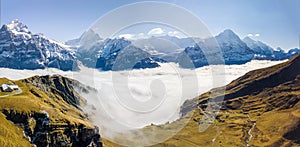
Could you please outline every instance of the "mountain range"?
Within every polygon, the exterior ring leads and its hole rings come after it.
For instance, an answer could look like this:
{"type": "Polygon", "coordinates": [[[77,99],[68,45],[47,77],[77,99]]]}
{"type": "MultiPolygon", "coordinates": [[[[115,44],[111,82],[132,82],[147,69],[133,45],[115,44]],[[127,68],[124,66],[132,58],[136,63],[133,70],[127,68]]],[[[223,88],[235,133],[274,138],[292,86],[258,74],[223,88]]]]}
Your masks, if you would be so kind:
{"type": "MultiPolygon", "coordinates": [[[[99,67],[96,62],[103,61],[103,53],[105,53],[105,61],[114,61],[116,56],[126,47],[132,48],[134,46],[135,49],[139,48],[138,52],[145,52],[151,57],[155,59],[153,62],[159,64],[155,66],[144,64],[143,68],[150,68],[159,66],[160,62],[173,62],[178,63],[181,67],[185,67],[185,62],[192,62],[192,67],[196,68],[211,64],[243,64],[252,60],[282,60],[289,59],[300,52],[299,48],[292,49],[287,52],[280,48],[275,49],[260,41],[256,41],[248,37],[247,37],[242,40],[233,31],[228,29],[213,38],[204,39],[194,38],[178,38],[170,35],[152,37],[144,39],[128,40],[124,38],[104,39],[100,38],[98,34],[91,30],[89,30],[82,35],[79,39],[68,41],[67,44],[72,46],[78,50],[78,57],[83,58],[82,63],[89,67],[99,67]],[[224,61],[217,61],[216,56],[219,54],[215,48],[220,48],[224,59],[224,61]],[[90,44],[83,44],[83,41],[78,40],[89,40],[90,44]],[[204,49],[207,52],[204,54],[204,49]],[[210,61],[206,60],[210,58],[210,61]]],[[[105,68],[109,70],[111,68],[105,68]]],[[[112,66],[113,64],[108,65],[112,66]]]]}
{"type": "Polygon", "coordinates": [[[0,31],[0,49],[1,63],[0,67],[19,69],[32,69],[55,68],[63,70],[77,70],[81,64],[88,67],[104,70],[120,70],[146,68],[152,68],[159,67],[159,64],[165,62],[174,62],[185,68],[196,68],[211,64],[243,64],[252,60],[280,60],[289,59],[300,52],[300,50],[296,48],[286,52],[280,48],[274,49],[260,41],[256,41],[248,37],[242,40],[231,30],[226,30],[215,37],[206,39],[192,38],[179,38],[172,36],[161,36],[135,40],[128,40],[124,38],[111,38],[103,39],[97,33],[90,29],[82,34],[79,38],[62,43],[49,39],[41,34],[33,34],[29,31],[27,26],[16,19],[10,23],[3,25],[0,31]],[[223,57],[216,57],[221,54],[215,48],[220,48],[223,57]]]}

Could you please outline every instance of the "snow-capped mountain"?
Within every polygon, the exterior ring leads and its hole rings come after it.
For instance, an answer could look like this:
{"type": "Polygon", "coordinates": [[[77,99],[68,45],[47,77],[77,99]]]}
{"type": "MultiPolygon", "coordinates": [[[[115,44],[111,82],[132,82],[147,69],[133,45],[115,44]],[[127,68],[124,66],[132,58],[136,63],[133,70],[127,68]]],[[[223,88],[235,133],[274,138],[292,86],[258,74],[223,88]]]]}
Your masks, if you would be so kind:
{"type": "Polygon", "coordinates": [[[293,48],[295,49],[290,49],[287,53],[288,58],[287,56],[288,60],[289,59],[300,53],[300,49],[298,48],[293,48]]]}
{"type": "MultiPolygon", "coordinates": [[[[225,30],[225,31],[221,33],[214,38],[209,38],[199,42],[198,44],[193,46],[194,47],[189,47],[185,48],[184,53],[188,56],[195,67],[199,67],[210,64],[220,64],[223,62],[216,56],[221,54],[218,51],[220,47],[224,60],[225,64],[243,64],[252,60],[254,56],[254,54],[246,44],[231,30],[225,30]]],[[[179,61],[181,60],[180,58],[179,61]]]]}
{"type": "Polygon", "coordinates": [[[89,29],[81,35],[78,39],[74,39],[66,42],[65,44],[69,45],[72,49],[76,51],[76,57],[81,61],[83,65],[88,67],[95,68],[97,59],[98,59],[99,53],[102,48],[103,48],[105,40],[104,40],[96,33],[93,30],[89,29]]]}
{"type": "Polygon", "coordinates": [[[300,53],[300,51],[298,48],[292,49],[287,52],[280,48],[274,49],[271,47],[260,41],[256,41],[248,37],[247,37],[242,40],[231,30],[227,29],[218,35],[214,38],[211,38],[200,41],[198,45],[194,45],[193,47],[189,47],[185,48],[184,53],[186,53],[195,67],[199,67],[210,64],[220,64],[215,57],[217,54],[213,52],[219,46],[222,52],[225,64],[243,64],[252,60],[282,60],[289,59],[296,55],[300,53]],[[216,42],[212,41],[216,38],[216,42]],[[206,51],[204,56],[204,51],[206,51]]]}
{"type": "Polygon", "coordinates": [[[105,39],[105,40],[100,37],[97,33],[90,29],[82,34],[80,38],[72,40],[66,42],[66,44],[71,46],[76,52],[77,57],[85,66],[93,68],[98,68],[102,70],[119,70],[145,68],[152,68],[160,66],[157,62],[164,62],[159,60],[154,56],[153,56],[137,46],[136,46],[130,41],[124,38],[105,39]],[[122,52],[126,47],[126,53],[122,52]],[[114,68],[117,61],[118,64],[114,68]],[[124,61],[119,64],[119,61],[124,61]],[[134,60],[138,58],[140,60],[134,60]]]}
{"type": "Polygon", "coordinates": [[[176,49],[183,48],[190,46],[193,46],[195,43],[200,41],[200,39],[196,38],[178,38],[174,36],[164,35],[166,36],[153,36],[149,38],[141,39],[134,40],[133,42],[135,45],[139,45],[140,48],[147,47],[151,46],[160,52],[169,52],[174,50],[171,46],[171,49],[169,48],[171,44],[175,47],[176,46],[175,50],[176,49]]]}
{"type": "Polygon", "coordinates": [[[248,46],[240,39],[238,35],[237,35],[231,30],[227,29],[215,37],[219,45],[222,52],[224,58],[225,64],[243,64],[252,60],[254,56],[254,54],[248,46]]]}
{"type": "Polygon", "coordinates": [[[34,34],[29,31],[27,26],[16,20],[4,25],[0,30],[0,67],[19,69],[41,69],[51,67],[63,70],[71,70],[78,69],[78,64],[80,60],[86,67],[99,68],[103,70],[113,70],[116,63],[115,70],[120,70],[136,68],[149,68],[158,67],[160,62],[173,62],[178,63],[183,67],[199,67],[210,64],[222,64],[217,55],[221,55],[216,48],[220,47],[225,64],[242,64],[250,61],[254,59],[263,60],[280,60],[289,59],[300,52],[300,49],[295,48],[286,52],[280,48],[274,49],[260,41],[256,41],[248,37],[242,40],[231,30],[226,30],[215,37],[201,40],[196,38],[179,38],[172,36],[163,36],[140,39],[132,41],[123,38],[107,39],[102,39],[99,34],[91,30],[86,31],[77,39],[71,40],[63,44],[50,39],[41,34],[34,34]]]}
{"type": "Polygon", "coordinates": [[[104,44],[104,45],[99,51],[99,58],[97,59],[96,68],[99,68],[103,70],[125,70],[130,69],[149,68],[154,68],[159,66],[160,65],[156,62],[160,62],[155,57],[151,57],[151,54],[148,53],[139,48],[132,45],[131,41],[127,40],[123,38],[117,38],[113,39],[107,39],[104,44]]]}
{"type": "Polygon", "coordinates": [[[300,50],[296,48],[292,49],[291,49],[287,52],[280,48],[274,49],[271,47],[260,41],[256,41],[252,39],[249,37],[245,37],[243,40],[247,45],[254,53],[255,54],[254,59],[261,60],[280,60],[289,59],[296,55],[296,54],[300,53],[300,50]]]}
{"type": "Polygon", "coordinates": [[[209,64],[209,63],[206,56],[205,55],[202,49],[199,45],[200,44],[195,44],[194,46],[185,48],[183,52],[180,53],[177,59],[178,64],[179,62],[180,67],[187,68],[195,68],[204,66],[209,64]]]}
{"type": "Polygon", "coordinates": [[[268,57],[268,58],[272,57],[273,53],[274,53],[274,49],[264,43],[260,41],[256,41],[252,39],[249,37],[245,37],[243,40],[247,45],[254,53],[256,56],[257,57],[268,57]]]}
{"type": "Polygon", "coordinates": [[[180,53],[187,47],[192,46],[201,40],[197,38],[178,38],[174,36],[164,35],[166,36],[153,36],[149,38],[134,40],[132,41],[134,46],[138,47],[149,53],[154,56],[162,59],[169,62],[177,62],[177,59],[180,53]]]}
{"type": "MultiPolygon", "coordinates": [[[[123,38],[107,39],[101,39],[98,34],[90,30],[86,32],[78,39],[71,41],[73,45],[77,47],[77,56],[86,66],[94,68],[101,68],[105,70],[111,70],[114,63],[117,57],[121,52],[120,51],[127,47],[131,48],[137,52],[132,54],[137,55],[137,53],[146,52],[147,56],[151,57],[152,61],[146,62],[139,63],[140,67],[148,68],[157,66],[148,65],[149,63],[168,62],[172,62],[179,63],[180,66],[185,67],[199,67],[211,64],[221,64],[225,62],[225,64],[243,64],[252,60],[282,60],[291,58],[294,55],[300,52],[299,50],[293,48],[293,51],[287,52],[281,49],[274,49],[260,41],[256,41],[248,37],[247,37],[242,40],[232,30],[227,29],[215,37],[201,40],[197,38],[179,38],[172,36],[159,36],[134,40],[128,40],[123,38]],[[220,54],[216,48],[220,48],[223,56],[224,62],[219,59],[223,57],[216,57],[220,54]],[[142,63],[146,65],[141,66],[142,63]]],[[[130,58],[134,58],[132,55],[130,58]]]]}
{"type": "Polygon", "coordinates": [[[79,38],[67,41],[65,44],[67,45],[74,46],[90,46],[95,44],[95,43],[103,41],[103,39],[96,33],[91,29],[90,29],[86,31],[79,37],[79,38]]]}
{"type": "Polygon", "coordinates": [[[0,67],[19,69],[41,69],[49,67],[56,68],[63,70],[69,70],[78,69],[78,64],[74,53],[65,45],[49,39],[41,34],[32,34],[28,29],[28,27],[17,20],[15,20],[10,23],[3,25],[0,31],[0,67]]]}
{"type": "MultiPolygon", "coordinates": [[[[113,50],[119,49],[123,47],[122,43],[126,43],[125,47],[130,45],[140,49],[148,53],[157,61],[164,62],[162,61],[176,62],[179,54],[183,51],[185,47],[194,45],[197,39],[189,38],[179,38],[171,36],[164,36],[152,37],[144,39],[132,40],[128,40],[124,38],[106,39],[101,39],[99,35],[92,30],[89,30],[82,34],[80,38],[72,40],[66,42],[66,44],[72,46],[76,51],[77,58],[86,66],[94,68],[97,65],[98,68],[99,64],[100,63],[96,63],[99,56],[102,56],[100,61],[104,59],[109,57],[103,57],[107,52],[115,52],[113,50]],[[111,45],[115,43],[115,47],[111,45]]],[[[118,56],[118,51],[114,53],[118,56]]]]}

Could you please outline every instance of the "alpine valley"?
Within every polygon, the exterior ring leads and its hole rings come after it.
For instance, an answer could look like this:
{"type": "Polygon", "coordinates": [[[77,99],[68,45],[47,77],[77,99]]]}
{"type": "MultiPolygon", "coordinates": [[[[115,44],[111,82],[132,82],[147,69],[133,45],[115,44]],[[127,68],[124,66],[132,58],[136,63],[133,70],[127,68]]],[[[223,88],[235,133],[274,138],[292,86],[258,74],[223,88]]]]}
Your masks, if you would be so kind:
{"type": "Polygon", "coordinates": [[[78,38],[63,43],[50,39],[43,35],[32,33],[27,26],[18,20],[14,20],[10,23],[3,25],[0,30],[0,146],[7,146],[70,147],[115,147],[124,145],[131,146],[160,146],[164,147],[173,146],[227,146],[243,146],[294,147],[300,146],[300,57],[298,48],[284,50],[279,47],[275,49],[260,41],[247,37],[242,39],[230,29],[225,30],[213,38],[181,38],[168,35],[137,39],[115,38],[103,38],[92,29],[87,30],[78,38]],[[118,107],[123,102],[109,103],[114,100],[114,82],[123,84],[121,80],[122,76],[134,81],[127,85],[129,89],[119,90],[125,94],[130,89],[131,94],[145,101],[144,98],[165,96],[167,98],[162,102],[157,121],[157,115],[147,114],[147,119],[143,120],[137,119],[145,113],[137,114],[127,113],[128,109],[118,107]],[[139,126],[130,130],[131,134],[114,134],[102,126],[114,124],[112,120],[101,117],[103,112],[112,111],[108,114],[117,114],[117,123],[133,124],[139,126]],[[150,91],[158,92],[152,95],[147,92],[145,81],[154,79],[154,83],[160,80],[168,84],[164,87],[150,85],[150,91]],[[184,88],[192,91],[185,91],[188,96],[176,103],[176,98],[184,88]],[[175,115],[171,119],[163,116],[174,108],[175,115]],[[180,84],[187,82],[187,87],[176,87],[176,80],[180,76],[180,84]],[[213,68],[224,69],[225,73],[212,74],[213,68]],[[106,110],[99,110],[95,98],[101,106],[109,104],[106,110]],[[217,56],[219,52],[214,52],[218,47],[224,61],[220,62],[217,56]],[[193,83],[200,83],[199,90],[191,89],[193,83]],[[199,79],[188,83],[192,76],[191,72],[199,79]],[[117,75],[115,81],[111,80],[112,75],[117,75]],[[167,139],[157,143],[162,137],[167,139]],[[183,128],[178,130],[183,123],[183,128]],[[160,91],[166,90],[165,94],[160,91]],[[213,80],[217,81],[211,85],[213,80]]]}

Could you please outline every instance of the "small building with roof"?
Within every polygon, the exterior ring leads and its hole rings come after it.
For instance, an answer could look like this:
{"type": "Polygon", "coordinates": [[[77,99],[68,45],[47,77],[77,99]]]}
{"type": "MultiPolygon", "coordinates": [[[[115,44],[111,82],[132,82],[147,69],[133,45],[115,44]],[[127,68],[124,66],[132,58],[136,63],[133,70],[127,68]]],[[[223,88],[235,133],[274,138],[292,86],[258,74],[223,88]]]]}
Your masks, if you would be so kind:
{"type": "Polygon", "coordinates": [[[1,87],[3,92],[11,92],[15,90],[18,90],[19,89],[18,85],[2,84],[2,86],[1,87]]]}

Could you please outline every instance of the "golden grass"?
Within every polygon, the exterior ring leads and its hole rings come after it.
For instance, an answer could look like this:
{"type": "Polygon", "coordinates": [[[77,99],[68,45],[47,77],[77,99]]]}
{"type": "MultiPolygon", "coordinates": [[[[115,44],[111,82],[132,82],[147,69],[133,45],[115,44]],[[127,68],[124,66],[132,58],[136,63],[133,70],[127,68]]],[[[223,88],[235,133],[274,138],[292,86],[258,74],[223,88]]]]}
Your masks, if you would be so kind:
{"type": "MultiPolygon", "coordinates": [[[[284,139],[283,134],[289,130],[294,127],[299,120],[300,119],[299,114],[300,110],[296,107],[292,109],[288,109],[284,111],[273,111],[265,113],[259,116],[257,111],[250,111],[251,123],[249,120],[247,114],[244,114],[243,111],[237,110],[232,110],[220,111],[218,114],[221,120],[225,120],[225,122],[220,122],[216,120],[205,132],[199,132],[199,125],[192,119],[190,119],[183,129],[170,138],[159,144],[154,145],[155,147],[182,146],[195,146],[212,147],[210,146],[219,147],[225,147],[229,146],[242,147],[246,146],[245,139],[249,138],[248,131],[252,126],[254,120],[256,123],[256,127],[252,130],[253,138],[249,143],[254,146],[273,146],[279,143],[283,146],[298,146],[298,145],[286,139],[284,139]]],[[[148,132],[154,132],[158,134],[156,137],[160,137],[167,135],[172,132],[169,130],[175,129],[185,121],[181,120],[165,125],[153,126],[149,126],[142,129],[143,135],[147,137],[149,142],[154,141],[146,134],[151,134],[148,132]]],[[[121,146],[103,138],[104,145],[108,147],[121,146]]],[[[192,118],[201,118],[200,112],[196,110],[194,113],[192,118]]],[[[132,138],[140,139],[138,134],[132,138]]],[[[119,136],[120,140],[126,136],[119,136]]],[[[187,117],[182,119],[188,119],[187,117]]],[[[157,138],[151,138],[155,140],[157,138]]]]}
{"type": "Polygon", "coordinates": [[[28,147],[32,146],[30,144],[23,135],[23,133],[21,129],[16,126],[11,122],[7,120],[6,120],[5,116],[1,113],[0,114],[0,146],[3,147],[28,147]]]}
{"type": "Polygon", "coordinates": [[[29,84],[25,84],[21,81],[17,81],[15,82],[22,90],[24,92],[18,95],[10,96],[4,98],[0,98],[0,108],[1,110],[5,109],[10,110],[8,109],[12,109],[17,112],[26,112],[24,113],[40,112],[44,110],[49,113],[50,117],[50,122],[58,122],[56,121],[63,122],[73,124],[84,124],[89,127],[90,127],[94,126],[92,125],[81,117],[85,114],[73,106],[65,102],[61,97],[57,96],[57,98],[52,98],[48,97],[53,93],[46,93],[41,91],[35,87],[29,84]],[[38,97],[30,92],[30,90],[34,90],[40,97],[38,97]]]}
{"type": "MultiPolygon", "coordinates": [[[[44,110],[49,114],[50,118],[50,124],[75,124],[80,125],[78,124],[83,124],[89,128],[95,127],[90,122],[82,117],[84,113],[73,106],[63,101],[61,97],[55,95],[54,99],[49,97],[53,93],[48,93],[41,91],[34,86],[30,84],[26,84],[21,81],[12,81],[16,84],[21,88],[23,92],[21,94],[0,98],[0,111],[7,110],[12,110],[16,112],[16,113],[31,114],[35,112],[42,113],[41,111],[44,110]],[[33,94],[30,90],[35,91],[39,96],[33,94]]],[[[29,142],[25,140],[23,136],[22,129],[16,126],[11,122],[6,120],[2,113],[0,113],[0,147],[13,146],[30,146],[29,142]]],[[[12,82],[7,79],[0,78],[0,84],[5,83],[12,82]]],[[[34,127],[34,121],[28,119],[31,127],[34,127]]]]}

